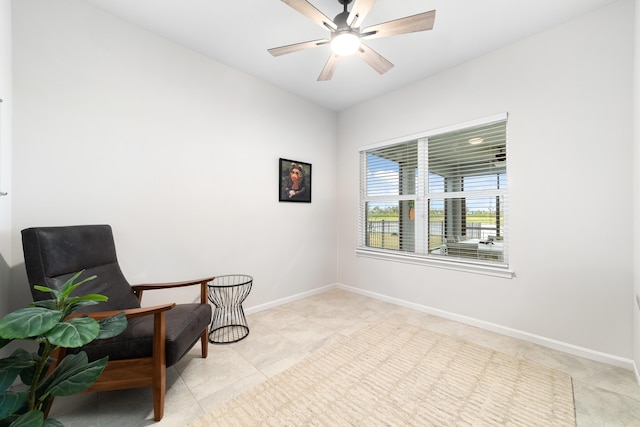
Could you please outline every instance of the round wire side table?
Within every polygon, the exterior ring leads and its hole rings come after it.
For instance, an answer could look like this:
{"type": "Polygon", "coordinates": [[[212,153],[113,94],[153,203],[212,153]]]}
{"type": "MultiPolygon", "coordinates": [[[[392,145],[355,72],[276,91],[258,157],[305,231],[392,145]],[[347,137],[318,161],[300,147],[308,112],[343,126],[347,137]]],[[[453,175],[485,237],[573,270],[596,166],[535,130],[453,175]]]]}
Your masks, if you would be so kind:
{"type": "Polygon", "coordinates": [[[214,310],[209,330],[208,338],[211,343],[224,344],[236,342],[241,340],[249,334],[249,329],[242,306],[242,302],[246,299],[252,287],[253,277],[246,275],[233,274],[215,277],[215,279],[208,284],[208,298],[214,306],[214,310]]]}

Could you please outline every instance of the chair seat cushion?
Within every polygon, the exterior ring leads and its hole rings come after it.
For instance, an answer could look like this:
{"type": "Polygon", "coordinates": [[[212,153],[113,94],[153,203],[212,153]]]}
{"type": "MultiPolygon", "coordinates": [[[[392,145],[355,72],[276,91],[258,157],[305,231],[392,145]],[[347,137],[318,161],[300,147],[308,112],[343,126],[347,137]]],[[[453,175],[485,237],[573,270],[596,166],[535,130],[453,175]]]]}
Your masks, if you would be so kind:
{"type": "MultiPolygon", "coordinates": [[[[166,365],[171,366],[189,351],[198,340],[210,323],[211,315],[211,306],[207,304],[180,304],[165,312],[166,320],[166,365]]],[[[153,322],[154,315],[129,319],[128,328],[117,337],[101,340],[97,340],[79,349],[86,352],[90,360],[96,360],[108,355],[110,360],[116,360],[133,358],[148,357],[152,356],[153,322]]]]}

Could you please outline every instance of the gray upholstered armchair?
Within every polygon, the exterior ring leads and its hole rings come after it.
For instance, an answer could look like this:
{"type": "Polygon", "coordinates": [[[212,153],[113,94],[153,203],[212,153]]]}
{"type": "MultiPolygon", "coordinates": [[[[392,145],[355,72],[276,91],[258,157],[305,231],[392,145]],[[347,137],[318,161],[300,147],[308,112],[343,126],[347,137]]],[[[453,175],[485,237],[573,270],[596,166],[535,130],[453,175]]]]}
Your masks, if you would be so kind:
{"type": "Polygon", "coordinates": [[[121,335],[108,339],[95,341],[82,348],[92,361],[109,355],[109,362],[102,375],[87,391],[99,391],[143,387],[153,387],[154,419],[158,422],[163,416],[166,381],[166,367],[172,365],[180,359],[200,340],[202,357],[206,358],[208,349],[207,330],[211,317],[211,308],[207,301],[207,285],[214,277],[182,282],[130,286],[118,265],[112,231],[110,225],[83,225],[79,226],[30,228],[22,231],[23,248],[28,279],[34,300],[50,299],[50,295],[33,289],[34,284],[57,289],[76,272],[85,270],[84,276],[97,275],[96,279],[86,284],[84,292],[91,287],[90,292],[106,295],[109,301],[85,308],[88,315],[98,318],[123,311],[127,314],[129,326],[121,335]],[[140,302],[144,290],[172,288],[199,284],[200,303],[177,305],[173,303],[142,309],[140,302]]]}

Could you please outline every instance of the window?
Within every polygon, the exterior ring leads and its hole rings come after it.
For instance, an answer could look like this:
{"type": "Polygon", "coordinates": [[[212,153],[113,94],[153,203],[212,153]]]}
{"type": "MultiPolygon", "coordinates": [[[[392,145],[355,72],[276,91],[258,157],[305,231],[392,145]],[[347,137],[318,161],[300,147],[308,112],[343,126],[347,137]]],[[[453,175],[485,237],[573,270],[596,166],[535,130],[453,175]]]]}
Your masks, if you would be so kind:
{"type": "Polygon", "coordinates": [[[508,264],[507,203],[507,167],[506,126],[507,116],[504,114],[464,124],[427,132],[397,141],[388,142],[361,150],[361,197],[359,227],[360,236],[359,253],[384,253],[462,265],[470,265],[506,268],[508,264]]]}

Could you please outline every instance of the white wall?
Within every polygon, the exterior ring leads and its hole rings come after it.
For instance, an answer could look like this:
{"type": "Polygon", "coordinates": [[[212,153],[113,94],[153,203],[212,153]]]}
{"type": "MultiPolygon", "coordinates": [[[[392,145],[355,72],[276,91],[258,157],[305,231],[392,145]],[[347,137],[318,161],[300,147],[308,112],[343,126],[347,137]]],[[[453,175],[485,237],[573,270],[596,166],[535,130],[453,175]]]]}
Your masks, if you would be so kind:
{"type": "MultiPolygon", "coordinates": [[[[336,283],[335,245],[336,114],[129,24],[77,0],[21,0],[14,3],[14,112],[13,249],[17,264],[22,264],[21,229],[32,226],[107,223],[113,225],[120,264],[131,283],[167,281],[233,273],[254,275],[254,286],[245,307],[257,306],[336,283]],[[313,164],[312,204],[278,203],[278,160],[280,156],[313,164]]],[[[18,300],[28,298],[24,276],[11,280],[18,300]]],[[[148,295],[143,302],[148,306],[168,297],[148,295]]],[[[178,302],[192,299],[183,293],[176,296],[178,302]]]]}
{"type": "Polygon", "coordinates": [[[605,8],[499,50],[395,92],[339,114],[339,167],[343,190],[339,199],[339,282],[359,290],[409,302],[430,310],[507,332],[533,337],[603,353],[630,363],[632,356],[632,113],[633,0],[622,0],[605,8]],[[517,276],[507,279],[356,257],[358,193],[358,149],[369,144],[499,113],[509,112],[508,139],[510,206],[510,265],[517,276]]]}
{"type": "Polygon", "coordinates": [[[0,105],[0,191],[9,192],[9,196],[0,196],[0,316],[6,313],[8,307],[10,267],[12,257],[11,244],[11,174],[11,116],[12,94],[12,67],[11,0],[0,0],[0,97],[3,101],[0,105]]]}
{"type": "Polygon", "coordinates": [[[640,337],[640,265],[637,261],[640,256],[640,219],[638,216],[640,213],[640,78],[638,74],[640,71],[640,0],[635,0],[635,35],[634,64],[634,89],[633,93],[634,97],[633,119],[634,127],[634,151],[633,155],[634,177],[634,189],[633,193],[634,207],[634,254],[633,258],[634,274],[634,296],[639,299],[633,306],[633,336],[635,371],[637,380],[640,382],[640,337]]]}

